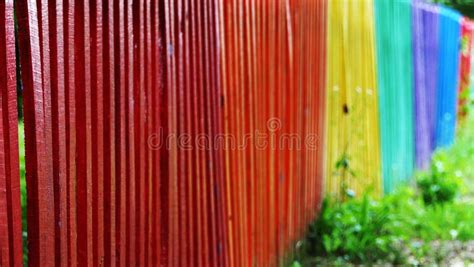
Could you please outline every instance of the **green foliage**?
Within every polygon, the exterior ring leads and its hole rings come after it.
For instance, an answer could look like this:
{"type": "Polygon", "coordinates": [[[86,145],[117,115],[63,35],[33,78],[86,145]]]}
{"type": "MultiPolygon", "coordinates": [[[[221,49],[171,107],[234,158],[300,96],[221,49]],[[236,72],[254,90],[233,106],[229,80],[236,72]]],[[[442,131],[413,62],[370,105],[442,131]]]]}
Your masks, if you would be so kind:
{"type": "Polygon", "coordinates": [[[431,0],[431,2],[436,3],[437,3],[449,6],[457,10],[464,15],[470,17],[470,18],[474,18],[474,0],[431,0]]]}
{"type": "MultiPolygon", "coordinates": [[[[462,242],[474,240],[474,115],[460,123],[457,134],[456,143],[450,148],[437,151],[433,157],[432,167],[429,171],[417,174],[416,187],[405,186],[378,200],[372,200],[367,194],[360,199],[347,196],[347,186],[341,187],[343,199],[335,199],[327,198],[323,201],[320,216],[309,228],[308,235],[301,246],[305,253],[299,252],[298,263],[304,266],[345,266],[349,263],[357,264],[362,263],[366,265],[391,263],[395,264],[428,265],[441,262],[446,255],[442,245],[433,245],[456,241],[462,242]]],[[[337,164],[338,175],[344,176],[344,180],[355,178],[351,170],[350,157],[344,152],[337,164]]]]}
{"type": "MultiPolygon", "coordinates": [[[[420,174],[417,179],[417,188],[405,187],[401,188],[394,193],[376,201],[370,198],[368,194],[359,199],[354,198],[348,187],[348,180],[355,178],[350,162],[350,157],[345,153],[341,156],[336,165],[337,174],[341,176],[340,200],[327,198],[323,201],[320,217],[310,226],[309,233],[305,242],[307,254],[321,258],[330,259],[332,264],[356,263],[373,264],[380,262],[386,262],[398,264],[406,263],[408,254],[420,259],[439,254],[432,251],[430,242],[438,240],[451,240],[455,239],[465,241],[474,239],[474,205],[469,202],[455,201],[460,194],[461,178],[474,177],[474,171],[471,161],[474,154],[474,131],[468,126],[459,130],[457,142],[450,150],[439,151],[434,155],[431,171],[420,174]]],[[[472,119],[467,121],[466,125],[473,125],[472,119]]]]}
{"type": "Polygon", "coordinates": [[[448,202],[443,205],[425,205],[421,192],[419,195],[413,188],[402,188],[396,193],[386,197],[382,200],[389,209],[391,218],[390,225],[390,230],[393,235],[401,238],[404,242],[419,241],[426,243],[437,240],[458,240],[463,241],[474,240],[474,204],[469,202],[459,201],[448,202]]]}
{"type": "Polygon", "coordinates": [[[460,178],[455,175],[455,174],[447,172],[444,168],[444,163],[440,160],[434,160],[432,165],[431,172],[421,175],[417,180],[417,184],[420,189],[425,204],[430,205],[439,204],[443,204],[447,202],[452,202],[459,193],[461,182],[460,178]]]}
{"type": "Polygon", "coordinates": [[[339,190],[340,190],[339,194],[341,203],[342,202],[344,202],[348,199],[355,197],[355,194],[353,190],[349,188],[349,183],[350,179],[354,179],[356,178],[355,171],[351,168],[350,159],[350,158],[347,152],[344,152],[335,165],[336,173],[336,174],[340,176],[342,181],[339,190]]]}
{"type": "Polygon", "coordinates": [[[473,162],[474,158],[474,114],[471,113],[471,116],[463,121],[458,129],[455,145],[447,149],[437,151],[433,158],[433,164],[439,166],[443,172],[462,180],[464,191],[460,192],[464,195],[472,195],[474,191],[474,166],[473,162]]]}
{"type": "Polygon", "coordinates": [[[25,151],[24,128],[23,120],[18,125],[19,156],[20,170],[20,185],[21,195],[22,217],[22,223],[23,245],[23,251],[24,263],[26,267],[28,262],[27,252],[28,254],[27,239],[27,199],[26,182],[25,151]]]}
{"type": "Polygon", "coordinates": [[[439,251],[434,251],[430,242],[457,240],[463,241],[474,240],[474,204],[470,202],[458,201],[446,202],[442,205],[425,205],[422,192],[410,187],[404,187],[376,202],[366,195],[361,199],[351,199],[344,203],[335,202],[329,199],[324,200],[320,216],[309,228],[309,232],[306,239],[307,254],[317,258],[330,259],[330,265],[345,263],[362,264],[376,264],[380,263],[407,264],[408,254],[416,258],[418,262],[423,262],[427,258],[440,257],[434,261],[439,262],[442,258],[439,251]]]}
{"type": "Polygon", "coordinates": [[[387,259],[395,263],[400,263],[400,256],[396,248],[397,242],[397,237],[393,236],[389,228],[391,219],[389,214],[389,210],[384,203],[371,200],[369,196],[365,195],[361,200],[353,199],[343,203],[332,202],[329,198],[324,200],[320,216],[318,220],[310,226],[310,228],[307,240],[309,253],[312,255],[321,256],[332,258],[339,258],[354,263],[373,263],[380,259],[387,259]]]}
{"type": "Polygon", "coordinates": [[[460,4],[474,4],[474,0],[433,0],[433,2],[447,5],[460,4]]]}

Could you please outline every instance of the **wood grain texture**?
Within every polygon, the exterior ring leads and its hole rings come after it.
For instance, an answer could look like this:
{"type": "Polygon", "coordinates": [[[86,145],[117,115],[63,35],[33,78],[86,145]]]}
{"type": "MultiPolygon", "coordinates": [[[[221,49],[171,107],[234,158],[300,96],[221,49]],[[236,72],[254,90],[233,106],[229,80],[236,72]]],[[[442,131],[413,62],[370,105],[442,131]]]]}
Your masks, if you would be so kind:
{"type": "Polygon", "coordinates": [[[30,160],[26,161],[28,196],[28,217],[29,233],[28,238],[30,248],[29,252],[30,262],[33,266],[46,265],[51,266],[55,263],[54,252],[55,247],[54,230],[54,205],[54,188],[52,171],[51,138],[51,128],[51,124],[46,121],[51,118],[45,116],[49,113],[50,103],[49,70],[42,67],[44,62],[49,62],[49,56],[47,12],[41,15],[43,6],[39,3],[37,7],[34,2],[16,1],[16,10],[18,15],[19,37],[20,48],[24,51],[21,55],[22,77],[24,93],[25,139],[26,157],[30,160]],[[47,76],[43,78],[44,70],[47,76]]]}
{"type": "MultiPolygon", "coordinates": [[[[25,97],[25,120],[29,177],[30,263],[34,266],[269,266],[279,265],[304,232],[306,225],[314,218],[321,196],[323,157],[318,142],[315,149],[291,139],[296,136],[301,143],[313,134],[320,143],[323,138],[325,87],[325,37],[326,1],[186,0],[173,1],[91,0],[42,0],[35,3],[18,1],[20,49],[25,97]]],[[[2,249],[1,263],[7,262],[3,254],[11,255],[13,242],[8,240],[2,249]]],[[[3,206],[10,201],[6,195],[0,195],[0,213],[13,214],[3,206]]],[[[8,220],[0,220],[0,232],[10,233],[8,220]]],[[[9,169],[0,164],[0,177],[6,176],[9,169]]],[[[0,141],[0,151],[9,151],[0,141]]],[[[0,188],[6,187],[5,180],[0,180],[0,188]]],[[[3,126],[0,137],[7,135],[3,126]]]]}
{"type": "Polygon", "coordinates": [[[23,261],[22,244],[20,189],[20,184],[18,154],[18,130],[16,74],[15,36],[14,19],[14,10],[13,1],[0,1],[0,92],[1,96],[0,101],[0,145],[0,234],[0,265],[5,266],[21,266],[23,261]]]}

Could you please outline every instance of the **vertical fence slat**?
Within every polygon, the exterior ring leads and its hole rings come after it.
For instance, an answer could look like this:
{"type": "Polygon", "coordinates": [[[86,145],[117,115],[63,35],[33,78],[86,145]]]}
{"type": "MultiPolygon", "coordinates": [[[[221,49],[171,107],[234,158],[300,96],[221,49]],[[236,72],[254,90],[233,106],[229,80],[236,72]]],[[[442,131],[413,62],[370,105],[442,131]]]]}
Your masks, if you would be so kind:
{"type": "Polygon", "coordinates": [[[150,206],[151,202],[151,190],[152,167],[151,163],[152,157],[152,152],[151,148],[148,144],[148,139],[151,134],[152,110],[152,86],[151,81],[153,73],[152,72],[151,62],[152,58],[151,51],[151,26],[150,22],[151,8],[151,0],[146,0],[144,8],[144,32],[143,45],[144,63],[143,61],[145,79],[144,84],[144,89],[146,94],[145,109],[146,114],[145,123],[145,134],[144,139],[146,148],[145,153],[145,167],[144,188],[144,210],[145,214],[144,221],[144,264],[149,265],[151,252],[150,233],[150,223],[149,216],[151,213],[150,206]]]}
{"type": "MultiPolygon", "coordinates": [[[[172,171],[170,152],[169,149],[176,149],[173,147],[167,147],[171,144],[165,143],[167,148],[162,150],[161,157],[162,163],[162,175],[163,179],[160,185],[160,202],[161,206],[160,208],[162,216],[161,221],[160,237],[161,241],[160,248],[160,256],[162,264],[172,266],[170,262],[172,257],[171,236],[171,226],[172,222],[170,218],[170,203],[172,200],[170,197],[171,192],[170,188],[172,182],[170,178],[172,171]]],[[[171,122],[169,117],[173,108],[172,104],[170,100],[172,92],[172,86],[171,59],[173,48],[170,38],[170,30],[169,5],[168,1],[164,1],[161,6],[160,18],[161,18],[164,43],[163,51],[164,57],[163,61],[164,65],[163,105],[162,112],[163,135],[166,137],[171,133],[170,126],[171,122]]]]}
{"type": "Polygon", "coordinates": [[[144,76],[145,64],[144,66],[143,47],[144,33],[143,16],[144,0],[139,1],[133,2],[134,26],[134,49],[136,53],[134,55],[134,60],[136,68],[134,68],[134,78],[135,128],[135,148],[136,175],[135,179],[136,183],[136,198],[135,202],[137,207],[136,211],[137,213],[135,218],[136,222],[136,245],[135,249],[137,265],[144,265],[144,216],[144,180],[146,179],[145,174],[145,147],[143,146],[145,133],[145,116],[145,99],[144,76]]]}
{"type": "Polygon", "coordinates": [[[215,113],[215,124],[216,138],[215,140],[217,149],[216,154],[218,182],[217,192],[216,194],[218,198],[218,215],[221,226],[221,238],[217,252],[221,254],[221,260],[220,265],[230,266],[229,237],[228,238],[229,228],[227,222],[227,203],[228,197],[226,193],[226,162],[225,155],[223,151],[226,147],[226,139],[223,140],[224,126],[223,120],[224,110],[223,92],[222,88],[225,80],[221,59],[223,58],[222,36],[221,7],[222,4],[220,0],[213,0],[213,13],[211,16],[213,20],[215,39],[215,46],[216,52],[214,64],[215,64],[216,78],[216,89],[214,97],[215,113]]]}
{"type": "Polygon", "coordinates": [[[115,25],[114,16],[116,7],[113,0],[103,1],[104,35],[104,59],[103,64],[104,68],[103,72],[104,78],[104,167],[104,229],[105,255],[104,259],[105,265],[115,266],[116,262],[116,244],[115,240],[116,234],[116,161],[115,133],[116,129],[115,110],[115,93],[118,87],[116,82],[115,44],[117,40],[115,39],[114,26],[115,25]]]}
{"type": "Polygon", "coordinates": [[[68,172],[67,185],[68,189],[67,193],[68,225],[67,223],[68,233],[68,262],[69,266],[77,266],[78,258],[77,252],[78,246],[77,220],[76,181],[76,171],[77,167],[76,160],[76,152],[77,148],[76,141],[76,117],[75,92],[76,88],[75,77],[75,34],[75,0],[68,0],[66,4],[64,15],[65,37],[65,58],[68,60],[65,66],[65,76],[66,84],[65,88],[66,100],[66,124],[67,142],[66,146],[67,154],[67,168],[68,172]]]}
{"type": "Polygon", "coordinates": [[[459,83],[459,67],[461,38],[461,16],[457,11],[451,10],[445,7],[440,7],[439,28],[439,44],[438,57],[439,67],[437,79],[436,104],[436,121],[435,148],[441,148],[450,146],[454,141],[457,117],[456,118],[457,97],[458,99],[457,91],[459,83]]]}
{"type": "MultiPolygon", "coordinates": [[[[3,127],[0,127],[0,151],[0,204],[0,244],[0,264],[3,266],[10,266],[10,257],[11,251],[10,244],[9,223],[9,217],[7,194],[7,184],[6,165],[5,144],[4,131],[3,127]]],[[[3,105],[0,108],[0,123],[3,125],[4,116],[3,105]]],[[[3,69],[2,72],[3,75],[3,69]]]]}
{"type": "Polygon", "coordinates": [[[91,89],[90,48],[90,42],[89,1],[77,1],[75,11],[75,27],[74,31],[75,41],[75,79],[76,85],[75,89],[76,121],[76,142],[77,146],[76,155],[76,163],[77,213],[78,251],[78,265],[84,266],[92,262],[92,192],[91,171],[92,163],[91,128],[91,89]]]}
{"type": "MultiPolygon", "coordinates": [[[[152,71],[153,75],[152,82],[152,101],[153,103],[151,112],[152,116],[151,120],[152,128],[152,137],[160,136],[162,129],[162,124],[160,116],[163,108],[163,76],[163,51],[162,40],[161,23],[159,18],[160,10],[160,6],[156,1],[152,1],[151,22],[151,31],[152,71]]],[[[160,253],[161,237],[160,239],[161,219],[162,221],[160,206],[160,185],[163,178],[161,166],[161,161],[160,154],[164,147],[160,145],[163,140],[153,138],[154,142],[152,142],[153,148],[152,156],[151,193],[152,193],[150,210],[152,210],[151,221],[151,260],[150,265],[157,265],[161,262],[160,253]]],[[[148,145],[150,146],[151,135],[148,140],[148,145]]]]}
{"type": "MultiPolygon", "coordinates": [[[[177,43],[176,47],[173,47],[173,51],[176,55],[177,75],[176,79],[177,89],[177,131],[178,137],[184,134],[185,123],[184,114],[184,75],[183,70],[184,66],[183,64],[184,48],[183,39],[184,29],[182,28],[184,23],[183,18],[183,1],[176,1],[175,11],[176,10],[175,18],[177,22],[177,27],[173,30],[176,35],[177,43]]],[[[179,166],[177,174],[178,186],[178,194],[177,198],[178,206],[178,218],[177,222],[178,228],[178,233],[179,249],[177,252],[180,256],[178,262],[180,266],[190,265],[187,263],[186,232],[187,229],[186,224],[186,209],[185,196],[186,192],[185,188],[186,184],[185,179],[186,172],[185,151],[179,147],[178,147],[177,158],[179,166]]],[[[178,138],[178,146],[180,141],[178,138]]]]}
{"type": "Polygon", "coordinates": [[[126,67],[125,63],[126,59],[125,46],[126,41],[125,36],[125,10],[126,4],[122,1],[115,0],[115,11],[114,15],[115,23],[114,33],[116,39],[115,44],[116,74],[115,78],[117,86],[115,93],[116,108],[115,119],[117,124],[115,141],[117,165],[116,166],[116,189],[117,187],[116,195],[116,247],[116,258],[118,266],[126,266],[126,222],[127,214],[126,185],[128,176],[126,174],[126,135],[126,117],[127,119],[126,106],[127,101],[126,94],[126,67]]]}
{"type": "Polygon", "coordinates": [[[414,84],[415,94],[414,92],[415,108],[414,112],[415,120],[415,159],[417,168],[422,169],[428,168],[432,153],[435,147],[436,97],[437,79],[431,79],[438,76],[438,63],[437,58],[439,47],[439,14],[437,6],[429,5],[421,1],[415,1],[412,10],[413,30],[414,69],[415,73],[414,84]]]}
{"type": "Polygon", "coordinates": [[[91,135],[92,149],[92,201],[93,243],[93,265],[98,266],[104,263],[104,208],[104,110],[104,85],[103,68],[104,48],[103,39],[103,18],[102,1],[94,0],[90,1],[91,16],[90,18],[91,30],[91,106],[92,126],[91,135]]]}
{"type": "MultiPolygon", "coordinates": [[[[45,118],[48,101],[44,99],[50,91],[43,83],[43,62],[49,55],[42,55],[42,52],[48,51],[42,42],[49,37],[42,30],[46,25],[39,25],[45,21],[38,20],[38,8],[34,2],[18,1],[15,7],[18,15],[19,35],[19,43],[23,52],[21,56],[22,76],[24,92],[24,100],[26,155],[28,159],[26,163],[28,194],[28,217],[29,233],[28,237],[29,243],[29,260],[31,265],[54,265],[54,216],[50,216],[54,213],[54,189],[52,173],[52,157],[48,153],[48,147],[49,142],[47,134],[52,129],[45,129],[48,125],[45,118]]],[[[46,80],[50,79],[49,74],[46,80]]]]}
{"type": "Polygon", "coordinates": [[[214,192],[216,179],[215,166],[215,162],[213,158],[214,152],[213,146],[214,142],[212,131],[212,120],[213,114],[211,110],[212,106],[212,95],[215,91],[212,64],[211,62],[214,51],[211,46],[212,40],[209,28],[209,11],[210,1],[207,0],[202,3],[202,19],[201,24],[203,29],[202,33],[203,43],[203,83],[203,106],[204,110],[203,114],[204,118],[204,133],[206,137],[206,147],[204,148],[206,152],[205,158],[206,164],[206,176],[204,176],[204,182],[206,199],[207,205],[205,205],[207,210],[206,215],[208,223],[204,226],[208,229],[209,243],[209,266],[217,266],[217,253],[218,239],[217,234],[218,228],[216,218],[216,201],[214,192]]]}
{"type": "MultiPolygon", "coordinates": [[[[187,145],[179,141],[183,148],[179,155],[181,164],[183,165],[180,175],[181,182],[180,191],[180,247],[180,253],[182,256],[180,263],[182,265],[189,265],[194,263],[194,234],[193,232],[194,226],[192,203],[193,205],[192,197],[194,189],[192,185],[193,173],[192,151],[183,147],[187,145]]],[[[189,59],[191,43],[189,37],[189,24],[190,16],[188,15],[189,9],[189,1],[185,0],[179,2],[178,14],[179,18],[179,53],[180,59],[179,82],[181,86],[180,91],[180,111],[179,132],[181,135],[191,137],[191,109],[190,64],[189,59]]]]}
{"type": "Polygon", "coordinates": [[[127,26],[125,34],[126,38],[125,49],[126,53],[125,60],[127,76],[127,112],[127,163],[127,175],[128,179],[127,190],[127,207],[128,211],[127,222],[127,266],[136,265],[136,219],[136,166],[135,157],[136,153],[135,144],[135,102],[134,98],[135,94],[135,62],[133,9],[133,1],[127,0],[126,5],[126,21],[127,26]]]}
{"type": "Polygon", "coordinates": [[[55,200],[55,236],[56,240],[55,247],[56,256],[55,258],[57,266],[67,266],[68,252],[67,223],[67,181],[66,156],[66,132],[63,126],[66,124],[65,109],[65,74],[63,66],[65,61],[64,52],[64,29],[62,20],[64,11],[62,2],[53,1],[49,1],[48,5],[50,17],[50,35],[51,47],[50,45],[51,85],[52,131],[54,190],[55,200]]]}
{"type": "Polygon", "coordinates": [[[0,166],[1,171],[0,176],[0,210],[2,218],[0,224],[1,237],[0,244],[0,265],[7,266],[21,266],[23,261],[22,245],[20,185],[18,154],[18,130],[16,74],[15,36],[14,19],[14,13],[13,0],[0,1],[0,72],[1,110],[0,115],[1,119],[0,126],[2,129],[0,135],[0,166]]]}

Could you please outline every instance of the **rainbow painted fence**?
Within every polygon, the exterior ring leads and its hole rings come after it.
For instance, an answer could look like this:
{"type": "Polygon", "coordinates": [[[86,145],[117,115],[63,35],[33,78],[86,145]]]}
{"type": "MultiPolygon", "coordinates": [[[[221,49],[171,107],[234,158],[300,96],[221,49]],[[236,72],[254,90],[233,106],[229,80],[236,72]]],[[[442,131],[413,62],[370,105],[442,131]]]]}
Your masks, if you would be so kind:
{"type": "Polygon", "coordinates": [[[266,0],[146,0],[26,1],[0,0],[0,266],[19,266],[23,264],[17,128],[17,68],[23,94],[26,149],[28,246],[28,265],[36,266],[274,266],[282,263],[317,214],[323,193],[343,197],[348,193],[356,195],[368,192],[375,196],[390,192],[410,179],[415,168],[427,168],[434,149],[451,145],[454,140],[458,116],[462,118],[471,85],[472,23],[454,11],[418,0],[355,0],[337,1],[315,0],[276,1],[266,0]]]}

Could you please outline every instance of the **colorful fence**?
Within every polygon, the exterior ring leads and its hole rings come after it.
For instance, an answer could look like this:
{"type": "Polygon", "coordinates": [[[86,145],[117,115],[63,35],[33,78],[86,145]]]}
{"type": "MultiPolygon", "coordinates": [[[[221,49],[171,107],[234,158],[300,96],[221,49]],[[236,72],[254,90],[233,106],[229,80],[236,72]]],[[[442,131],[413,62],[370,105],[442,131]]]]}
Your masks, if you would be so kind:
{"type": "Polygon", "coordinates": [[[474,32],[474,22],[473,22],[466,18],[462,18],[461,27],[461,51],[459,75],[458,103],[458,122],[461,122],[466,116],[468,112],[468,108],[470,99],[470,90],[469,86],[471,85],[471,58],[473,42],[474,32]]]}
{"type": "Polygon", "coordinates": [[[284,257],[294,240],[303,234],[307,223],[315,217],[321,194],[322,161],[321,138],[323,134],[325,58],[325,1],[297,1],[293,2],[271,1],[250,6],[224,1],[222,33],[223,43],[222,63],[223,81],[224,130],[227,135],[236,136],[240,145],[248,133],[256,135],[248,140],[250,145],[240,149],[232,149],[227,146],[224,153],[225,161],[225,182],[228,186],[227,197],[227,218],[231,218],[227,225],[230,263],[236,266],[264,266],[276,264],[276,259],[284,257]],[[259,135],[267,136],[268,145],[262,144],[259,135]],[[310,147],[313,140],[316,147],[310,147]]]}
{"type": "Polygon", "coordinates": [[[334,1],[329,5],[328,18],[328,47],[327,116],[326,189],[328,193],[343,197],[346,190],[354,190],[357,195],[368,189],[374,194],[381,195],[381,182],[378,107],[378,89],[376,81],[374,21],[374,3],[370,0],[362,1],[334,1]]]}
{"type": "MultiPolygon", "coordinates": [[[[461,40],[461,17],[453,11],[417,0],[298,1],[183,0],[15,1],[20,63],[16,64],[13,0],[0,2],[0,266],[18,266],[22,264],[20,199],[17,144],[16,67],[20,69],[24,99],[28,203],[28,261],[31,266],[135,266],[274,266],[280,264],[317,213],[322,195],[324,176],[326,193],[342,198],[369,192],[376,196],[389,192],[410,178],[415,166],[426,169],[434,149],[452,144],[455,134],[459,77],[466,77],[471,49],[459,51],[461,40]]],[[[461,90],[472,85],[463,80],[461,90]]]]}
{"type": "Polygon", "coordinates": [[[436,130],[436,147],[444,147],[448,146],[454,142],[456,124],[457,104],[457,97],[459,81],[459,68],[461,40],[461,18],[460,14],[446,8],[440,7],[439,34],[439,57],[438,55],[439,65],[437,87],[437,107],[436,130]]]}
{"type": "Polygon", "coordinates": [[[413,87],[413,58],[412,35],[412,10],[410,1],[398,0],[375,0],[376,27],[377,69],[379,100],[379,105],[381,140],[383,181],[385,192],[390,192],[399,184],[409,180],[413,176],[414,164],[414,152],[413,87]]]}
{"type": "Polygon", "coordinates": [[[414,77],[415,121],[415,148],[416,166],[421,169],[426,169],[429,165],[432,154],[435,148],[436,103],[436,97],[437,79],[433,78],[438,76],[438,53],[439,47],[438,40],[439,19],[438,6],[430,5],[417,0],[413,6],[413,39],[414,61],[414,77]]]}
{"type": "MultiPolygon", "coordinates": [[[[449,146],[454,141],[457,112],[460,108],[457,104],[460,70],[469,71],[467,63],[460,67],[461,17],[456,11],[417,0],[365,1],[338,1],[329,4],[327,114],[326,188],[328,192],[341,195],[371,191],[377,195],[382,181],[385,193],[391,192],[400,184],[410,179],[416,166],[423,169],[427,167],[434,149],[449,146]],[[374,47],[377,52],[376,63],[372,62],[374,47]],[[357,17],[362,21],[353,18],[354,14],[364,14],[357,17]],[[376,40],[375,46],[371,40],[376,40]]],[[[465,81],[462,87],[467,88],[470,81],[465,81]]]]}
{"type": "Polygon", "coordinates": [[[17,2],[22,74],[24,87],[28,199],[29,263],[33,266],[119,265],[124,266],[229,266],[274,265],[281,260],[315,215],[321,198],[323,156],[321,146],[323,136],[325,60],[325,1],[265,2],[225,1],[111,1],[67,1],[17,2]]]}

